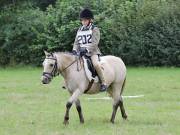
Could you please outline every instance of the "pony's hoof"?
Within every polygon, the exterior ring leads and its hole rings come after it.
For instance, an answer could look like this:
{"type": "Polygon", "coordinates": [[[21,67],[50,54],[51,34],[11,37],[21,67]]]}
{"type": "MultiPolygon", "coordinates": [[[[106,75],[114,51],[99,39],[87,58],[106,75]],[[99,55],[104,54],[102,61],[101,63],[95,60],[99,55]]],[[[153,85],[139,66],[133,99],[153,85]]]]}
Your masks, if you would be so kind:
{"type": "Polygon", "coordinates": [[[83,124],[84,124],[84,120],[80,120],[80,123],[83,124]]]}
{"type": "Polygon", "coordinates": [[[61,87],[64,89],[66,89],[66,87],[64,86],[61,87]]]}
{"type": "Polygon", "coordinates": [[[127,120],[128,116],[126,115],[124,115],[123,118],[125,120],[127,120]]]}
{"type": "Polygon", "coordinates": [[[68,121],[64,121],[63,123],[64,125],[68,125],[70,123],[68,121]]]}
{"type": "Polygon", "coordinates": [[[114,124],[114,121],[112,120],[109,121],[113,124],[114,124]]]}

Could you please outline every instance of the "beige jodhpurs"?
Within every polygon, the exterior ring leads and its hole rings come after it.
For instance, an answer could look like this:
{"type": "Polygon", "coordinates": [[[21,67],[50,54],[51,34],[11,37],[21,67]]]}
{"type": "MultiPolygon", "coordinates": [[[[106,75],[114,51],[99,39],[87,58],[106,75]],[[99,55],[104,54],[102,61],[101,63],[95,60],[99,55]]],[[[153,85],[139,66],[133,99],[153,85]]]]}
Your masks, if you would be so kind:
{"type": "Polygon", "coordinates": [[[106,83],[102,69],[100,65],[98,55],[92,55],[91,58],[93,65],[97,72],[99,77],[100,77],[102,84],[106,84],[106,83]]]}

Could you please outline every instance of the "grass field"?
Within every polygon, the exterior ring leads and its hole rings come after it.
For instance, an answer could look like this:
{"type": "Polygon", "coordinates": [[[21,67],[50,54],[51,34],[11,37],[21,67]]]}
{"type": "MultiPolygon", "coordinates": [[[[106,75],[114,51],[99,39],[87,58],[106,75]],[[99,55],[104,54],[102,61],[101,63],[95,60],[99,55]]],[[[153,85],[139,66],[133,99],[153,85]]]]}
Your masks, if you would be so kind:
{"type": "Polygon", "coordinates": [[[144,97],[138,98],[125,98],[124,101],[126,111],[128,115],[128,121],[124,121],[121,117],[120,111],[118,111],[114,125],[109,122],[112,111],[112,104],[111,100],[88,100],[87,98],[103,97],[108,95],[105,92],[97,95],[83,95],[81,98],[82,107],[85,120],[85,124],[80,124],[79,121],[78,115],[74,106],[72,108],[70,114],[70,122],[68,126],[62,125],[65,111],[65,105],[69,95],[67,91],[61,88],[62,82],[62,78],[58,77],[53,80],[51,84],[47,85],[41,85],[40,78],[42,72],[40,68],[35,68],[27,67],[25,68],[14,68],[0,69],[0,135],[180,135],[180,68],[128,68],[128,71],[126,87],[123,96],[136,95],[144,95],[144,97]]]}

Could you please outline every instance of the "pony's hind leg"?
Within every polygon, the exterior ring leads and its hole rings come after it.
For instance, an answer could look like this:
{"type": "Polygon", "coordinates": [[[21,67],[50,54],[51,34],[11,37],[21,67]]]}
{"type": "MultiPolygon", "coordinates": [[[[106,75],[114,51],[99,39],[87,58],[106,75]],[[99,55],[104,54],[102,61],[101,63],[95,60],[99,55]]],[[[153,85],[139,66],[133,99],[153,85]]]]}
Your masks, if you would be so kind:
{"type": "Polygon", "coordinates": [[[121,112],[121,114],[123,119],[127,119],[127,115],[124,108],[122,96],[120,96],[119,105],[121,112]]]}
{"type": "Polygon", "coordinates": [[[80,101],[78,98],[76,102],[75,101],[77,111],[78,111],[80,122],[80,123],[84,123],[84,118],[82,112],[80,101]]]}
{"type": "Polygon", "coordinates": [[[114,84],[112,87],[112,91],[113,105],[113,110],[112,115],[110,120],[113,124],[114,122],[117,110],[119,106],[120,102],[119,103],[120,99],[120,93],[118,89],[117,90],[114,84]]]}
{"type": "Polygon", "coordinates": [[[113,106],[113,110],[111,118],[110,122],[111,121],[113,124],[114,122],[117,110],[119,106],[119,102],[117,102],[114,100],[113,106]]]}
{"type": "Polygon", "coordinates": [[[123,118],[126,119],[127,119],[127,116],[124,108],[123,101],[121,94],[121,92],[122,88],[123,88],[121,84],[117,83],[119,84],[114,84],[113,87],[112,91],[113,90],[112,94],[113,100],[113,110],[111,118],[110,122],[111,121],[113,124],[115,119],[115,118],[118,107],[120,107],[121,113],[123,118]]]}
{"type": "Polygon", "coordinates": [[[123,101],[121,96],[120,95],[117,99],[113,99],[114,101],[113,106],[113,110],[111,118],[110,122],[111,121],[113,124],[115,119],[115,118],[118,107],[120,107],[122,117],[124,118],[122,119],[127,119],[127,115],[124,108],[123,101]]]}

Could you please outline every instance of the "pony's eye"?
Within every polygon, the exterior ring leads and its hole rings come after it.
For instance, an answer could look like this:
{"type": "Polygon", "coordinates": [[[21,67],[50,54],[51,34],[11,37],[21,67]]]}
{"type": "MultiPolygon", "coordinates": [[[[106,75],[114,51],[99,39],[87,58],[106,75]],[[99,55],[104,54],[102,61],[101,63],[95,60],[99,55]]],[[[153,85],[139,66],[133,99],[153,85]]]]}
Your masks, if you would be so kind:
{"type": "Polygon", "coordinates": [[[50,64],[51,67],[53,67],[53,64],[50,64]]]}

